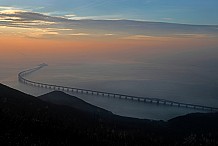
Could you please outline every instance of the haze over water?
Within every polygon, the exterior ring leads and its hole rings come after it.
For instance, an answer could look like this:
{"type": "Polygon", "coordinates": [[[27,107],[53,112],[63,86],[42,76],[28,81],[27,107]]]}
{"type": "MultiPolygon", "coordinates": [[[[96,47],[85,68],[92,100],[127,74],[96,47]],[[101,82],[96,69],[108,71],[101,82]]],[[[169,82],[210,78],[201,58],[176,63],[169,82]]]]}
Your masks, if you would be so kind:
{"type": "MultiPolygon", "coordinates": [[[[49,66],[28,76],[26,78],[36,81],[53,84],[74,87],[125,94],[146,97],[160,98],[183,102],[217,107],[218,105],[217,91],[218,71],[217,64],[211,62],[217,61],[215,56],[218,55],[216,49],[210,49],[211,53],[206,54],[207,49],[194,49],[192,50],[185,50],[180,52],[161,54],[155,53],[152,55],[141,55],[140,50],[138,54],[127,54],[126,52],[124,57],[121,51],[118,57],[111,55],[111,60],[105,59],[100,54],[99,58],[93,57],[85,57],[85,53],[83,58],[80,57],[81,54],[76,54],[72,53],[72,57],[67,57],[66,62],[64,58],[57,60],[60,56],[58,55],[52,55],[50,56],[56,60],[48,59],[42,60],[49,64],[49,66]],[[140,56],[145,57],[139,60],[140,56]],[[214,56],[213,60],[210,59],[214,56]]],[[[142,118],[161,119],[165,120],[176,116],[192,112],[200,112],[191,110],[168,107],[164,107],[140,103],[121,100],[98,97],[92,97],[84,95],[74,95],[80,97],[86,101],[111,111],[120,115],[142,118]]],[[[35,58],[44,56],[24,55],[26,52],[22,53],[14,53],[15,56],[20,57],[17,61],[13,61],[14,58],[1,60],[5,64],[1,64],[1,82],[5,84],[30,94],[38,96],[51,91],[27,86],[18,82],[17,77],[18,72],[35,66],[43,62],[35,58]],[[29,56],[27,63],[24,56],[29,56]],[[16,62],[22,60],[24,61],[18,63],[16,62]]],[[[88,54],[94,53],[92,52],[86,52],[88,54]]],[[[62,49],[67,55],[70,55],[62,49]]],[[[60,55],[64,55],[60,51],[60,55]]]]}

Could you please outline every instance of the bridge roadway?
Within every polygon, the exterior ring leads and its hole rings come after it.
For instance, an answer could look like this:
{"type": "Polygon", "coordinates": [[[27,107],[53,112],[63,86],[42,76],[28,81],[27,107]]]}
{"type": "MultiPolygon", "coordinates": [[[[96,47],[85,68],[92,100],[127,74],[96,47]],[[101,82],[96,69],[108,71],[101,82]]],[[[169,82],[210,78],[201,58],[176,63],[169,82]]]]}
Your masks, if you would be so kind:
{"type": "Polygon", "coordinates": [[[201,110],[209,112],[217,112],[218,110],[218,108],[200,105],[185,103],[178,102],[162,99],[157,98],[141,97],[134,96],[121,94],[112,93],[99,91],[85,89],[68,87],[56,85],[42,83],[34,81],[29,80],[24,77],[46,66],[48,65],[43,63],[34,68],[23,71],[18,74],[18,78],[20,82],[25,84],[37,87],[49,89],[53,90],[78,93],[90,95],[101,96],[106,97],[110,97],[122,99],[135,101],[154,104],[159,104],[167,106],[181,107],[186,108],[192,109],[201,110]]]}

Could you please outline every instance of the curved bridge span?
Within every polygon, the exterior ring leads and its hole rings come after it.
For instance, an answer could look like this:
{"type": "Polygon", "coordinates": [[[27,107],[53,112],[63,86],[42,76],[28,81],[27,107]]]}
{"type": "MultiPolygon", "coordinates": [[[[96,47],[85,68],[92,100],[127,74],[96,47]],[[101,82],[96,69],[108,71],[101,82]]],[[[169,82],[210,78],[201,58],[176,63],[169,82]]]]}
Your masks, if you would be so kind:
{"type": "Polygon", "coordinates": [[[85,89],[68,87],[56,85],[49,84],[33,81],[26,79],[25,76],[31,74],[31,73],[41,69],[42,68],[49,65],[43,63],[34,68],[23,71],[18,74],[18,78],[20,82],[28,85],[42,88],[60,91],[62,91],[74,93],[79,93],[83,94],[99,96],[108,97],[119,98],[119,99],[135,101],[141,102],[154,104],[158,104],[168,106],[180,107],[192,109],[201,110],[209,112],[217,112],[218,110],[218,108],[200,105],[185,103],[178,102],[162,99],[157,98],[141,97],[134,96],[121,94],[112,93],[99,91],[85,89]]]}

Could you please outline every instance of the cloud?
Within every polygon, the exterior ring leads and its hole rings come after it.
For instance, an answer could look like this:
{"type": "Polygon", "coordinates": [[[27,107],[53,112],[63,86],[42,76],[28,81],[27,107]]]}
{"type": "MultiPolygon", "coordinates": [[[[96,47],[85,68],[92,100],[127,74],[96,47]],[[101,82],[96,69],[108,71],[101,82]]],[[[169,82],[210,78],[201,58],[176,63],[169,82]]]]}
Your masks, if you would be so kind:
{"type": "Polygon", "coordinates": [[[77,17],[76,16],[75,14],[68,14],[63,16],[65,16],[67,18],[77,17]]]}
{"type": "Polygon", "coordinates": [[[34,22],[36,25],[43,23],[44,21],[46,25],[47,22],[53,22],[49,20],[41,14],[34,13],[30,12],[28,12],[21,10],[3,10],[1,11],[0,12],[0,18],[3,22],[4,20],[6,21],[10,20],[10,23],[4,24],[8,26],[23,27],[21,26],[25,27],[23,28],[28,27],[28,25],[32,25],[34,22]],[[14,19],[15,18],[17,19],[14,19]]]}
{"type": "Polygon", "coordinates": [[[207,34],[176,34],[175,36],[183,37],[188,38],[210,38],[215,37],[215,36],[207,34]]]}
{"type": "Polygon", "coordinates": [[[0,6],[0,10],[8,10],[17,9],[14,7],[2,6],[0,6]]]}
{"type": "Polygon", "coordinates": [[[153,38],[153,36],[139,35],[131,35],[133,36],[129,36],[122,38],[125,39],[129,39],[138,40],[142,40],[150,38],[153,38]]]}
{"type": "Polygon", "coordinates": [[[10,27],[4,26],[0,26],[0,30],[2,30],[3,35],[9,36],[12,37],[10,36],[20,37],[37,38],[45,38],[45,36],[50,35],[59,35],[59,33],[58,32],[54,30],[46,29],[34,28],[36,29],[28,28],[10,27]]]}
{"type": "Polygon", "coordinates": [[[76,33],[74,34],[70,34],[68,35],[75,36],[88,36],[92,34],[82,33],[76,33]]]}
{"type": "Polygon", "coordinates": [[[43,36],[48,35],[56,35],[60,34],[59,32],[71,31],[74,29],[70,28],[60,28],[62,27],[55,25],[66,19],[56,17],[48,16],[43,14],[31,12],[23,10],[16,10],[8,8],[6,11],[5,9],[0,11],[0,26],[4,27],[4,31],[8,30],[7,34],[11,35],[15,35],[15,31],[17,33],[16,36],[26,37],[43,38],[43,36]]]}
{"type": "Polygon", "coordinates": [[[20,10],[2,10],[4,11],[0,11],[0,16],[3,17],[18,17],[23,21],[28,21],[37,20],[48,21],[52,22],[59,21],[60,17],[59,20],[57,17],[53,17],[38,13],[31,12],[20,10]]]}
{"type": "Polygon", "coordinates": [[[106,36],[113,36],[117,34],[115,34],[103,34],[106,36]]]}
{"type": "Polygon", "coordinates": [[[107,15],[93,16],[79,16],[71,14],[69,15],[65,15],[66,18],[70,20],[123,20],[123,18],[119,15],[107,15]]]}
{"type": "Polygon", "coordinates": [[[50,37],[65,37],[69,38],[69,36],[80,37],[92,37],[121,39],[143,40],[147,39],[162,38],[178,37],[189,38],[199,38],[218,37],[218,26],[200,25],[193,25],[177,24],[169,23],[149,22],[143,21],[121,20],[114,20],[117,16],[118,19],[120,17],[115,15],[113,20],[97,20],[95,20],[100,18],[103,19],[107,16],[95,16],[79,17],[73,14],[71,14],[60,16],[54,16],[48,15],[44,13],[39,13],[23,10],[16,9],[12,7],[0,7],[0,29],[7,28],[3,32],[12,34],[10,33],[13,28],[13,34],[17,33],[17,35],[24,36],[33,36],[41,38],[50,37]],[[8,30],[8,32],[5,31],[8,30]]]}
{"type": "Polygon", "coordinates": [[[146,41],[144,40],[148,41],[146,40],[152,41],[163,40],[161,41],[166,40],[168,40],[172,38],[173,37],[163,36],[164,37],[157,36],[153,36],[139,35],[129,35],[131,36],[123,37],[120,39],[131,40],[137,40],[146,41]]]}

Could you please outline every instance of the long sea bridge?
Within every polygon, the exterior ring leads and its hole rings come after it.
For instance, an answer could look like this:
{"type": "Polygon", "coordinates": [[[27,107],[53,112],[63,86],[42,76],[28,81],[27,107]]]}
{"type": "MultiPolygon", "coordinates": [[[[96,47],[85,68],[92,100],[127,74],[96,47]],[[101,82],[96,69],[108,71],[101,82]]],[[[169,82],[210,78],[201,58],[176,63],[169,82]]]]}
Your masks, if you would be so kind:
{"type": "Polygon", "coordinates": [[[78,88],[61,86],[57,85],[43,83],[29,80],[24,77],[46,66],[48,66],[47,64],[43,63],[34,68],[23,71],[18,74],[18,78],[20,82],[31,86],[37,87],[54,90],[68,92],[73,93],[77,93],[91,95],[106,97],[110,97],[117,98],[125,100],[135,101],[147,103],[160,105],[177,107],[193,109],[206,111],[209,112],[217,112],[218,110],[218,108],[214,107],[211,107],[202,105],[198,105],[189,103],[185,103],[168,100],[156,98],[142,97],[135,96],[122,94],[112,93],[108,92],[91,90],[87,89],[78,88]]]}

